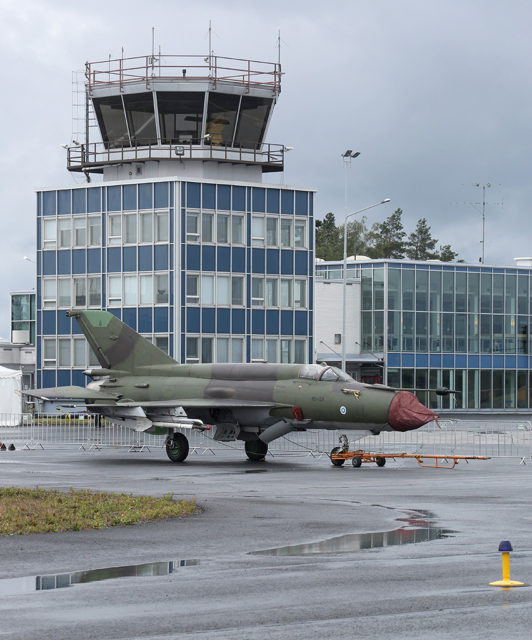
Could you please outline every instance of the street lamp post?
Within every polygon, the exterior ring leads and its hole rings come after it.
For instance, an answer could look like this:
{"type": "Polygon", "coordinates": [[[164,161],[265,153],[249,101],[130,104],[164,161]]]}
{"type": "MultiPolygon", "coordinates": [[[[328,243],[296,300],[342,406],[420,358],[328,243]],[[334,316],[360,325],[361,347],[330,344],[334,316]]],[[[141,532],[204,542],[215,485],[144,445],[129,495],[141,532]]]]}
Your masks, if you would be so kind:
{"type": "Polygon", "coordinates": [[[347,222],[349,218],[365,211],[381,205],[390,202],[390,198],[386,198],[379,202],[356,211],[349,214],[346,214],[344,222],[343,262],[343,309],[342,332],[342,370],[346,371],[346,301],[347,271],[347,222]]]}
{"type": "Polygon", "coordinates": [[[360,154],[360,152],[348,149],[343,153],[341,155],[343,162],[345,171],[344,174],[344,216],[346,216],[348,211],[348,170],[351,164],[352,159],[357,158],[360,154]]]}

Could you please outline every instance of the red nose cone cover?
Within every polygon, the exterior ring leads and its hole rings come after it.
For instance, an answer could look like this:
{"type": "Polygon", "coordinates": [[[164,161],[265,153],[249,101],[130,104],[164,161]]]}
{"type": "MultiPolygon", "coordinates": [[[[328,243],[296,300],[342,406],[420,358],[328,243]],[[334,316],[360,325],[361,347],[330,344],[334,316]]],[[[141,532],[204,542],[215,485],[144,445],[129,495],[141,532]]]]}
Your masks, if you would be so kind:
{"type": "Polygon", "coordinates": [[[393,429],[399,431],[406,431],[418,428],[434,420],[438,417],[434,412],[423,405],[414,394],[406,391],[400,391],[395,396],[390,405],[388,412],[388,422],[393,429]]]}

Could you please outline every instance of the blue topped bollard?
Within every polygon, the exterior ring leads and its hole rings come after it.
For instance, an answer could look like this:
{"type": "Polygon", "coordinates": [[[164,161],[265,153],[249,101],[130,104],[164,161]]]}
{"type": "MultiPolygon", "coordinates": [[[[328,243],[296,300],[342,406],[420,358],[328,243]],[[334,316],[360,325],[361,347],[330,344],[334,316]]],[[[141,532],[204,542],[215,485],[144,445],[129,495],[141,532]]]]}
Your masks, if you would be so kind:
{"type": "Polygon", "coordinates": [[[514,550],[510,541],[505,540],[500,542],[498,550],[502,553],[502,580],[491,582],[490,585],[495,586],[509,587],[516,586],[524,586],[524,582],[514,581],[510,579],[510,552],[514,550]]]}

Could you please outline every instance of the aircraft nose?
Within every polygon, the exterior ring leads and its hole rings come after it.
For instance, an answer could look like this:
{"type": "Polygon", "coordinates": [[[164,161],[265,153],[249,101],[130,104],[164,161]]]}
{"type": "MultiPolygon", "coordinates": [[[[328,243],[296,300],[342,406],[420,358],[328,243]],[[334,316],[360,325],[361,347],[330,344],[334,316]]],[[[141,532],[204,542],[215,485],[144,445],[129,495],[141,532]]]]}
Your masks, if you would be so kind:
{"type": "Polygon", "coordinates": [[[413,393],[406,391],[401,391],[396,394],[391,403],[388,412],[388,422],[393,429],[399,431],[406,431],[416,429],[434,420],[438,417],[433,411],[423,405],[413,393]]]}

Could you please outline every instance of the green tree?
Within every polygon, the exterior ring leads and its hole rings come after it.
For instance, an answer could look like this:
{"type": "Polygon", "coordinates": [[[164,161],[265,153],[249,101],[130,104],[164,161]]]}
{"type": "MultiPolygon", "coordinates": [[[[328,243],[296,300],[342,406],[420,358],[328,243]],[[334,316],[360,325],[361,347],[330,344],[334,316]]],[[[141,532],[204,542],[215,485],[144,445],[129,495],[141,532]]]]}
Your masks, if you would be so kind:
{"type": "MultiPolygon", "coordinates": [[[[367,255],[368,237],[369,233],[366,222],[366,217],[362,217],[361,219],[353,219],[347,223],[346,256],[367,255]]],[[[343,244],[344,224],[339,227],[340,236],[342,241],[342,259],[343,257],[343,244]]]]}
{"type": "Polygon", "coordinates": [[[439,254],[433,251],[439,241],[431,236],[431,229],[427,222],[426,218],[422,218],[418,220],[415,231],[409,235],[405,251],[407,257],[414,260],[420,260],[439,259],[439,254]]]}
{"type": "Polygon", "coordinates": [[[405,239],[406,233],[403,226],[402,217],[403,210],[399,208],[382,223],[375,223],[367,235],[368,244],[367,251],[368,256],[372,258],[394,258],[399,259],[404,258],[405,248],[405,239]]]}
{"type": "Polygon", "coordinates": [[[335,217],[332,212],[328,212],[325,216],[323,220],[316,220],[316,244],[315,253],[316,257],[325,260],[340,260],[343,256],[343,238],[340,233],[340,228],[336,227],[335,217]]]}
{"type": "Polygon", "coordinates": [[[458,255],[458,253],[452,250],[450,245],[448,244],[446,245],[440,246],[440,251],[439,260],[446,262],[450,262],[454,260],[458,255]]]}
{"type": "MultiPolygon", "coordinates": [[[[365,255],[375,259],[389,258],[400,259],[405,257],[416,260],[438,259],[447,262],[455,260],[459,254],[455,253],[449,244],[440,246],[439,251],[435,249],[439,240],[432,237],[431,230],[426,218],[419,219],[415,231],[407,236],[402,223],[403,210],[399,208],[382,223],[374,223],[368,231],[366,216],[359,219],[351,219],[347,224],[347,235],[346,242],[347,256],[356,255],[365,255]]],[[[325,260],[343,260],[344,225],[337,226],[334,214],[328,211],[323,220],[316,220],[316,257],[325,260]]]]}

